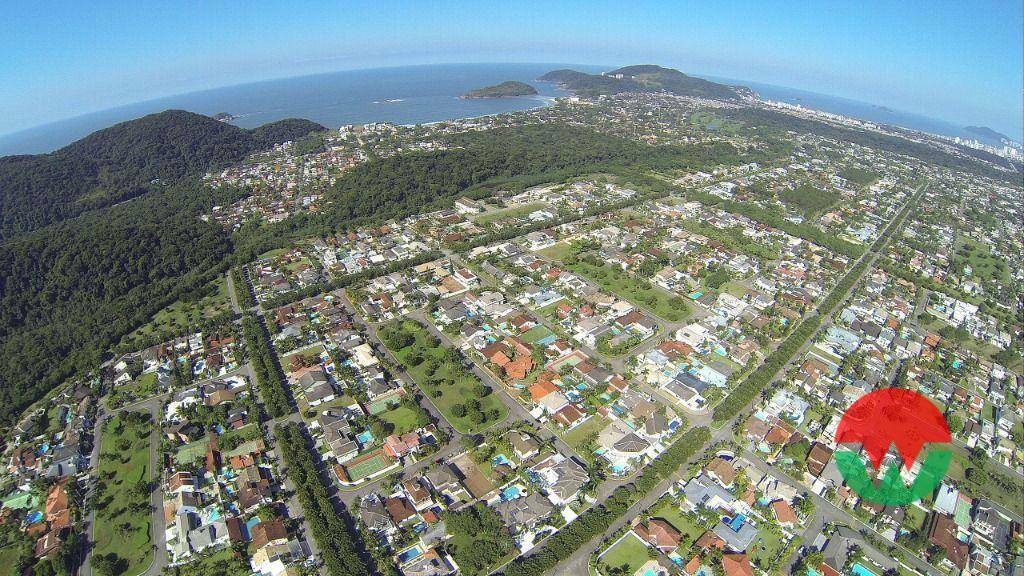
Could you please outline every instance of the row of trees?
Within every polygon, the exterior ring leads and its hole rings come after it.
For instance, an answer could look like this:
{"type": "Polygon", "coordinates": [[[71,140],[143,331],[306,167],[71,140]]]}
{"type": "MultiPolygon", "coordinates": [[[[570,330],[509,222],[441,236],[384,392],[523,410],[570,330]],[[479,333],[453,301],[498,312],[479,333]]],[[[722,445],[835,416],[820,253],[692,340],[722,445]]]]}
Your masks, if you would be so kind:
{"type": "Polygon", "coordinates": [[[232,283],[241,308],[244,310],[248,310],[258,305],[247,280],[247,276],[241,266],[235,266],[230,271],[232,283]]]}
{"type": "Polygon", "coordinates": [[[268,414],[275,418],[283,416],[290,412],[291,402],[284,384],[284,375],[273,352],[268,345],[268,336],[261,321],[251,314],[246,314],[242,320],[243,333],[261,395],[268,414]]]}
{"type": "Polygon", "coordinates": [[[331,576],[369,576],[373,574],[396,575],[394,567],[389,564],[374,567],[371,559],[361,552],[359,537],[353,528],[352,520],[347,513],[338,511],[333,505],[328,490],[321,481],[305,437],[297,424],[291,423],[274,428],[282,455],[288,467],[288,473],[296,487],[296,491],[307,521],[319,547],[320,554],[331,576]]]}
{"type": "Polygon", "coordinates": [[[569,557],[595,537],[604,533],[614,521],[624,515],[632,504],[649,493],[659,484],[674,473],[712,438],[710,432],[705,426],[689,430],[682,435],[663,453],[644,469],[643,473],[635,483],[618,488],[601,504],[585,512],[546,541],[542,550],[528,557],[520,556],[501,571],[504,576],[541,576],[569,557]]]}

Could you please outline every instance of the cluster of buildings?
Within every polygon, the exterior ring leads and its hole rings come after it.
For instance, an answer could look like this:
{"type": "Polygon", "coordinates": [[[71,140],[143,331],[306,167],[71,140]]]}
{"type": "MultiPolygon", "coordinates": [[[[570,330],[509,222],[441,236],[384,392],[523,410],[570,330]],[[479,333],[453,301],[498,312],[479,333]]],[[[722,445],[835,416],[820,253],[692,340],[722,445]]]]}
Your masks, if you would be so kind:
{"type": "Polygon", "coordinates": [[[489,432],[481,445],[471,451],[458,453],[437,462],[392,484],[386,483],[360,499],[357,504],[359,519],[366,529],[366,537],[375,538],[393,552],[395,561],[401,573],[408,576],[425,574],[439,576],[456,573],[458,565],[445,550],[445,543],[452,535],[445,525],[444,515],[480,503],[490,507],[502,521],[505,531],[521,552],[527,551],[566,523],[572,521],[585,503],[583,493],[590,479],[584,467],[573,459],[544,446],[527,428],[489,432]]]}
{"type": "Polygon", "coordinates": [[[87,484],[88,474],[92,466],[93,434],[96,411],[95,399],[90,382],[77,382],[56,394],[45,405],[27,413],[11,432],[3,454],[6,465],[0,475],[0,525],[12,528],[31,545],[31,553],[37,561],[54,557],[71,535],[81,529],[80,523],[83,513],[82,490],[87,484]]]}

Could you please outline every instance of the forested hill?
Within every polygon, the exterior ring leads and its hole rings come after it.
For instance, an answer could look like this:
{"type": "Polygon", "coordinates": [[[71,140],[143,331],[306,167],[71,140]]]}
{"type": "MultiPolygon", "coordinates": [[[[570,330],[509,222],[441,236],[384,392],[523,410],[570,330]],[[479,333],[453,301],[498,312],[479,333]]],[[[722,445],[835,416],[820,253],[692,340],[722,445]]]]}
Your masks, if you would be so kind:
{"type": "Polygon", "coordinates": [[[594,96],[627,92],[666,91],[677,95],[729,100],[733,100],[750,93],[749,89],[721,84],[687,75],[677,70],[654,65],[634,65],[620,68],[601,75],[589,74],[568,69],[554,70],[540,77],[541,81],[555,82],[583,96],[594,96]]]}
{"type": "Polygon", "coordinates": [[[253,152],[325,128],[307,120],[286,120],[247,130],[197,114],[179,110],[170,110],[118,124],[96,132],[52,153],[28,156],[12,156],[0,158],[0,241],[97,209],[104,208],[188,176],[201,174],[211,166],[238,161],[253,152]]]}
{"type": "Polygon", "coordinates": [[[71,375],[97,367],[104,353],[123,336],[150,319],[157,311],[181,298],[193,298],[223,270],[233,250],[232,238],[218,225],[198,219],[215,205],[229,204],[245,195],[245,191],[202,187],[199,176],[211,165],[236,161],[248,153],[325,128],[305,120],[283,120],[249,131],[189,112],[168,111],[101,130],[52,154],[0,158],[0,190],[6,238],[0,244],[0,423],[7,423],[24,408],[71,375]],[[117,203],[122,198],[136,198],[131,202],[117,203]]]}
{"type": "Polygon", "coordinates": [[[531,95],[536,95],[538,92],[533,86],[519,81],[506,81],[496,85],[472,90],[463,95],[462,98],[474,99],[485,98],[498,98],[531,95]]]}

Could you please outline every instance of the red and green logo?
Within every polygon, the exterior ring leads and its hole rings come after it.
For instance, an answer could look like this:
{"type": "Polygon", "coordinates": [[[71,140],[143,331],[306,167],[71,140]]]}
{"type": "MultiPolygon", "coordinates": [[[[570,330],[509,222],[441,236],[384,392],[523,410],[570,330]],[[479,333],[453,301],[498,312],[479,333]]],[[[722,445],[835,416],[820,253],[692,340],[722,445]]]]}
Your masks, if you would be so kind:
{"type": "Polygon", "coordinates": [[[844,414],[837,428],[836,439],[838,443],[861,444],[875,470],[879,470],[890,447],[894,444],[903,466],[909,472],[926,444],[930,444],[915,480],[908,486],[900,477],[900,466],[889,466],[882,479],[873,479],[857,452],[839,449],[834,456],[839,470],[847,485],[864,499],[885,506],[901,506],[920,500],[933,492],[945,476],[952,457],[951,450],[935,446],[952,442],[946,419],[929,399],[911,390],[887,388],[877,390],[862,397],[850,406],[844,414]]]}

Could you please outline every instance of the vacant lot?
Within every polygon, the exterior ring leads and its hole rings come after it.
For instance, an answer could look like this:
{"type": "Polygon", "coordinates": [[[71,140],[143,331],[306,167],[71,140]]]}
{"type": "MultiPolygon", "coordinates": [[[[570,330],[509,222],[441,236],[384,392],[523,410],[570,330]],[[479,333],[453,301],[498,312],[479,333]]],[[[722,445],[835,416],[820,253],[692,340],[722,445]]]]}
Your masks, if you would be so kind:
{"type": "Polygon", "coordinates": [[[568,268],[591,279],[605,290],[615,294],[635,305],[646,309],[663,319],[673,322],[684,320],[691,312],[689,307],[682,298],[670,295],[647,282],[633,277],[624,271],[606,264],[602,265],[595,265],[583,260],[579,260],[572,264],[568,268]]]}
{"type": "Polygon", "coordinates": [[[464,433],[476,433],[504,419],[508,410],[493,390],[482,396],[478,392],[483,385],[473,373],[463,367],[457,351],[436,341],[425,327],[414,321],[405,320],[392,323],[381,330],[381,339],[392,351],[425,394],[437,407],[456,429],[464,433]]]}
{"type": "Polygon", "coordinates": [[[132,576],[145,572],[152,560],[151,509],[151,484],[153,480],[150,464],[150,443],[151,421],[148,414],[124,413],[103,424],[96,499],[95,546],[93,555],[115,555],[120,566],[124,568],[120,573],[132,576]]]}
{"type": "Polygon", "coordinates": [[[205,320],[232,309],[225,279],[222,277],[208,285],[206,295],[195,301],[179,301],[172,304],[157,313],[150,322],[142,326],[124,338],[123,342],[141,345],[146,339],[155,335],[165,335],[169,338],[180,335],[188,329],[194,329],[205,320]]]}
{"type": "Polygon", "coordinates": [[[524,217],[535,211],[542,209],[547,208],[547,205],[542,203],[532,203],[528,204],[486,212],[473,218],[477,224],[483,226],[503,219],[512,218],[524,217]]]}
{"type": "Polygon", "coordinates": [[[628,567],[621,573],[626,574],[634,574],[645,563],[649,560],[648,549],[637,537],[630,532],[610,549],[600,558],[600,562],[614,568],[618,568],[624,566],[628,567]]]}

